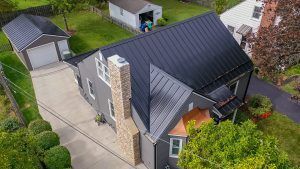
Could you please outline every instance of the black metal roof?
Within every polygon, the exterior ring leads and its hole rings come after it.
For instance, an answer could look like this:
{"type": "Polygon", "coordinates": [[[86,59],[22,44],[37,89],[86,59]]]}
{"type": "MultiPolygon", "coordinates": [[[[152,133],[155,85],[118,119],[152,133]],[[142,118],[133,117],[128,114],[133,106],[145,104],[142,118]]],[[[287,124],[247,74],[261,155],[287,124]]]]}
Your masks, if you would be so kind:
{"type": "Polygon", "coordinates": [[[37,39],[43,34],[52,35],[69,37],[69,35],[57,26],[51,22],[48,18],[40,16],[36,16],[27,14],[22,14],[16,18],[3,27],[2,29],[5,33],[9,39],[17,49],[19,51],[21,51],[31,43],[37,39]]]}
{"type": "Polygon", "coordinates": [[[76,67],[77,67],[78,62],[79,63],[94,53],[99,50],[98,48],[78,55],[72,57],[65,60],[64,61],[76,67]]]}
{"type": "Polygon", "coordinates": [[[225,117],[229,115],[234,110],[239,107],[243,104],[242,100],[239,99],[236,95],[231,92],[229,88],[225,85],[222,85],[222,86],[213,91],[208,94],[208,96],[217,102],[214,106],[222,115],[222,117],[225,117]]]}
{"type": "Polygon", "coordinates": [[[146,5],[151,4],[150,2],[143,0],[110,0],[111,3],[122,8],[123,9],[129,12],[134,13],[134,14],[138,12],[146,6],[146,5]]]}
{"type": "Polygon", "coordinates": [[[191,88],[197,93],[205,95],[219,87],[226,84],[234,78],[248,71],[253,71],[253,65],[250,59],[240,47],[215,13],[211,12],[198,16],[189,19],[151,32],[142,34],[130,39],[104,47],[100,48],[100,50],[106,59],[116,54],[126,59],[131,64],[132,98],[132,103],[139,113],[142,120],[147,128],[150,129],[150,103],[151,99],[150,80],[150,64],[152,64],[191,88]]]}
{"type": "Polygon", "coordinates": [[[194,90],[192,89],[176,79],[172,77],[166,73],[155,66],[151,64],[150,67],[150,95],[151,99],[150,106],[150,131],[149,129],[150,136],[154,142],[156,142],[170,122],[175,117],[182,106],[186,101],[192,92],[194,90]]]}

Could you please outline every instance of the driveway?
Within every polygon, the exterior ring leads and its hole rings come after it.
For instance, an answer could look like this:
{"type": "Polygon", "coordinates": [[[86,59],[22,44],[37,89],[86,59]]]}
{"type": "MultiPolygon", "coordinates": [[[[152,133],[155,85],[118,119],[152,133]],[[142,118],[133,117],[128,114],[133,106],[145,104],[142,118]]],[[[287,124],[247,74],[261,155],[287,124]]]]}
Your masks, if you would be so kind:
{"type": "Polygon", "coordinates": [[[257,78],[256,76],[252,76],[251,79],[248,91],[248,95],[261,94],[266,96],[270,98],[276,110],[281,113],[286,115],[291,119],[298,123],[300,123],[300,104],[295,103],[290,100],[291,95],[290,94],[283,91],[274,85],[257,78]]]}
{"type": "MultiPolygon", "coordinates": [[[[77,88],[72,70],[65,63],[60,63],[41,68],[31,72],[32,79],[37,100],[38,100],[40,113],[43,118],[51,123],[54,131],[59,134],[61,143],[69,149],[72,157],[72,166],[76,169],[128,169],[134,168],[118,157],[123,155],[115,155],[109,151],[120,153],[120,150],[116,143],[116,133],[107,125],[96,126],[98,125],[93,121],[96,113],[93,109],[81,96],[77,88]],[[103,146],[108,148],[103,148],[103,146]]],[[[140,164],[137,168],[145,169],[144,165],[140,164]]]]}

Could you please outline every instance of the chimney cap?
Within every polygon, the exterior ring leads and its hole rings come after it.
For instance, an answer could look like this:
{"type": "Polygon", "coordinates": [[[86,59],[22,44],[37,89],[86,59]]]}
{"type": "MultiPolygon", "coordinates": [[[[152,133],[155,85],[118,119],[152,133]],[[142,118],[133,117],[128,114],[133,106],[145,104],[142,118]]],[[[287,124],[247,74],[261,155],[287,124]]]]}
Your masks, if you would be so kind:
{"type": "Polygon", "coordinates": [[[120,57],[116,60],[120,63],[125,63],[126,62],[125,58],[120,57]]]}
{"type": "Polygon", "coordinates": [[[118,55],[114,55],[110,57],[108,57],[108,61],[109,60],[115,65],[120,68],[121,67],[129,64],[126,60],[126,59],[121,57],[118,55]]]}

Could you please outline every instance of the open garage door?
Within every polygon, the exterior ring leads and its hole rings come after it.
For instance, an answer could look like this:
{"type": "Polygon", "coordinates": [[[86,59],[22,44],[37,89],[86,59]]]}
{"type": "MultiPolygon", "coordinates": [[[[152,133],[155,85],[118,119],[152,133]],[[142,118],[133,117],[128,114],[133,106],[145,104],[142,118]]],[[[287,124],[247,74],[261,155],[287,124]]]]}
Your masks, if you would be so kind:
{"type": "Polygon", "coordinates": [[[39,67],[59,61],[56,48],[54,43],[49,43],[44,45],[29,49],[27,51],[30,62],[34,70],[35,69],[39,67]]]}

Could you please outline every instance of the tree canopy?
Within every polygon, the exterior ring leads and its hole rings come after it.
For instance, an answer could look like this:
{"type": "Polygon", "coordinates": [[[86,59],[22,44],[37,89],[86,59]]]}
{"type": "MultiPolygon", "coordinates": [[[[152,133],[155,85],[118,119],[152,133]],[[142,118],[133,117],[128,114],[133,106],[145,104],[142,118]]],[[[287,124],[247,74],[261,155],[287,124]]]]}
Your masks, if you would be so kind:
{"type": "Polygon", "coordinates": [[[252,58],[256,66],[259,67],[259,71],[260,75],[269,77],[273,78],[275,73],[281,70],[281,68],[290,66],[299,62],[300,56],[300,12],[300,0],[287,0],[281,1],[269,0],[265,0],[264,13],[269,15],[265,19],[263,15],[264,22],[271,23],[266,25],[261,25],[258,33],[251,36],[251,38],[248,38],[250,43],[252,47],[252,58]]]}
{"type": "Polygon", "coordinates": [[[179,166],[185,169],[194,169],[223,168],[227,169],[231,168],[242,169],[260,169],[264,168],[268,169],[279,168],[290,168],[290,164],[288,159],[286,153],[279,150],[276,139],[268,136],[264,136],[262,132],[257,129],[255,124],[250,121],[245,122],[240,125],[236,125],[229,121],[225,121],[216,126],[213,122],[205,123],[199,128],[194,128],[195,122],[190,123],[188,128],[189,134],[189,142],[184,147],[179,156],[179,166]]]}

